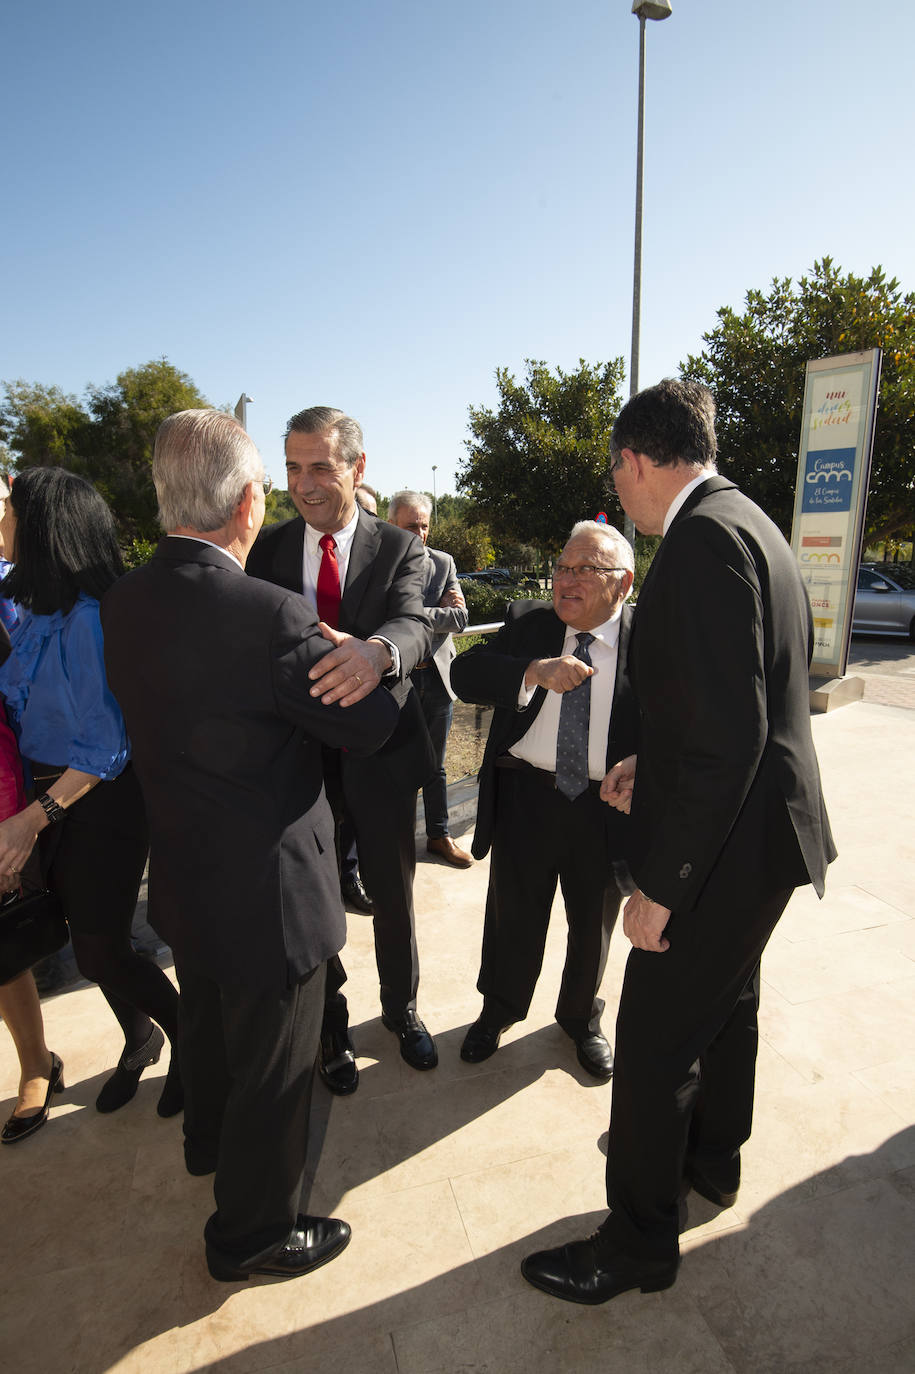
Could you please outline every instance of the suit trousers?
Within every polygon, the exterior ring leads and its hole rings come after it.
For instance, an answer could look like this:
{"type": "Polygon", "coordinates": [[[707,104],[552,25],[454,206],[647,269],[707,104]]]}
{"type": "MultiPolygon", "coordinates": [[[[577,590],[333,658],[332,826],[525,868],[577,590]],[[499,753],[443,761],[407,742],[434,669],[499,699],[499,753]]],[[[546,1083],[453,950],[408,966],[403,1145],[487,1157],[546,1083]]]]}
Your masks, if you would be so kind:
{"type": "MultiPolygon", "coordinates": [[[[324,749],[325,790],[337,823],[339,856],[339,832],[344,817],[350,822],[356,837],[360,873],[373,904],[374,939],[382,1012],[397,1020],[408,1010],[415,1010],[419,976],[418,952],[415,935],[413,891],[416,857],[415,843],[416,791],[393,785],[386,763],[378,755],[343,761],[339,751],[324,749]]],[[[340,991],[347,977],[339,955],[328,961],[325,1029],[345,1032],[349,1020],[346,999],[340,991]]]]}
{"type": "Polygon", "coordinates": [[[591,787],[571,803],[539,770],[499,768],[491,861],[478,989],[484,995],[484,1017],[507,1024],[525,1019],[541,969],[552,904],[558,880],[565,903],[568,932],[567,950],[555,1020],[574,1038],[599,1031],[604,1004],[597,995],[606,964],[611,935],[621,899],[608,852],[606,806],[591,787]]]}
{"type": "Polygon", "coordinates": [[[671,946],[661,954],[633,949],[628,958],[618,1015],[606,1176],[610,1216],[601,1231],[625,1251],[646,1258],[671,1258],[678,1253],[679,1199],[687,1156],[712,1163],[734,1161],[751,1132],[758,1037],[757,1020],[760,956],[794,889],[753,890],[752,879],[742,897],[737,873],[714,871],[695,909],[672,916],[665,931],[671,946]]]}
{"type": "Polygon", "coordinates": [[[430,660],[425,667],[413,670],[411,680],[425,719],[436,760],[436,771],[422,787],[426,833],[429,838],[448,836],[449,830],[445,752],[453,715],[453,704],[434,662],[430,660]]]}
{"type": "Polygon", "coordinates": [[[185,1092],[185,1139],[187,1154],[216,1161],[214,1192],[217,1210],[206,1223],[207,1245],[233,1264],[247,1265],[279,1248],[287,1239],[299,1214],[307,1211],[306,1155],[314,1072],[324,1000],[325,964],[320,965],[287,990],[220,984],[182,963],[176,959],[181,994],[179,1015],[180,1059],[185,1092]]]}

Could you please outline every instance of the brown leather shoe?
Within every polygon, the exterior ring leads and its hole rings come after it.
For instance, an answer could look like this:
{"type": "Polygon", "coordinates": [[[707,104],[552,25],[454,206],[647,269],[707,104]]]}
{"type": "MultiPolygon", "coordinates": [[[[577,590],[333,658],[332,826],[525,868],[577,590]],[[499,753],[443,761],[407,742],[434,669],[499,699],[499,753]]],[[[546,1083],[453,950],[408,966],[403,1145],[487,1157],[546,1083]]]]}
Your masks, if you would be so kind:
{"type": "Polygon", "coordinates": [[[471,854],[461,849],[449,835],[444,836],[427,838],[427,852],[440,856],[448,863],[459,868],[468,868],[472,866],[473,859],[471,854]]]}

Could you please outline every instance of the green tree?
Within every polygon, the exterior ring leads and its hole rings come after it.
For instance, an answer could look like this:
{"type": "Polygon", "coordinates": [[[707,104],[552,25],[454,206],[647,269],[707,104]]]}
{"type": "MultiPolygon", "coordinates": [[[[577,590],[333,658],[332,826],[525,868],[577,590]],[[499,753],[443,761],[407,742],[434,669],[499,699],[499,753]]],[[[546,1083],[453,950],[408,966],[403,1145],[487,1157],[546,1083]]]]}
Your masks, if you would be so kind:
{"type": "Polygon", "coordinates": [[[488,529],[482,523],[470,523],[453,515],[443,519],[441,515],[430,533],[430,546],[450,554],[454,559],[459,572],[477,571],[491,565],[494,560],[492,541],[488,529]]]}
{"type": "Polygon", "coordinates": [[[0,438],[8,445],[16,471],[35,466],[62,466],[89,479],[109,503],[116,517],[124,545],[157,539],[159,532],[156,497],[151,475],[152,449],[156,430],[163,419],[174,412],[209,405],[191,380],[163,358],[121,373],[114,383],[101,387],[87,386],[84,404],[56,388],[17,382],[3,384],[4,399],[0,405],[0,438]]]}
{"type": "Polygon", "coordinates": [[[682,375],[706,383],[715,395],[718,408],[717,426],[721,471],[739,484],[789,534],[793,510],[806,363],[813,359],[879,347],[884,351],[866,529],[871,542],[897,534],[910,534],[915,521],[915,294],[903,295],[896,280],[888,280],[879,265],[865,278],[842,274],[827,256],[794,286],[790,278],[772,280],[770,292],[748,291],[743,315],[726,307],[717,311],[718,325],[703,337],[704,350],[681,365],[682,375]]]}
{"type": "Polygon", "coordinates": [[[288,491],[281,488],[276,488],[265,498],[265,517],[264,524],[269,525],[285,521],[293,517],[297,514],[296,508],[288,491]]]}
{"type": "Polygon", "coordinates": [[[506,368],[496,369],[499,409],[469,408],[469,427],[473,437],[465,442],[467,454],[457,481],[461,491],[470,496],[496,538],[530,544],[550,554],[558,551],[576,520],[592,517],[607,504],[609,486],[608,436],[619,407],[624,364],[620,357],[608,363],[591,365],[581,359],[575,372],[551,371],[545,363],[527,359],[525,380],[520,385],[506,368]]]}

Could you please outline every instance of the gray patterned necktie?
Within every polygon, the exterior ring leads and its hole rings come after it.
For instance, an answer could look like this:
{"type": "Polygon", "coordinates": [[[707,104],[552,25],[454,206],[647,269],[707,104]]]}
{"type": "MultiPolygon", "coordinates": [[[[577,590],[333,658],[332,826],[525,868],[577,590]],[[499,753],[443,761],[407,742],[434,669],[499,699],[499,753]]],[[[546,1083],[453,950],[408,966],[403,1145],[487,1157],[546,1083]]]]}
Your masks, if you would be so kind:
{"type": "MultiPolygon", "coordinates": [[[[556,786],[571,802],[586,790],[589,780],[588,757],[591,681],[590,675],[577,687],[562,694],[557,740],[556,786]]],[[[577,634],[578,647],[573,656],[592,667],[588,647],[595,639],[591,633],[583,632],[577,634]]]]}

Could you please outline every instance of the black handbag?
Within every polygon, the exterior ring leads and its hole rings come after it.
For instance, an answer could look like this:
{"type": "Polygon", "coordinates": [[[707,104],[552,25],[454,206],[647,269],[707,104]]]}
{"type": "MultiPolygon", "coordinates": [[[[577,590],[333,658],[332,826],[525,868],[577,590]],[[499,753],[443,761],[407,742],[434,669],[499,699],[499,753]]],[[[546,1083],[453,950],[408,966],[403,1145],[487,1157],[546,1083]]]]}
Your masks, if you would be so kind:
{"type": "Polygon", "coordinates": [[[0,902],[0,985],[8,982],[31,967],[41,959],[62,949],[67,943],[69,936],[68,926],[58,898],[51,891],[41,890],[22,895],[10,894],[0,902]]]}

